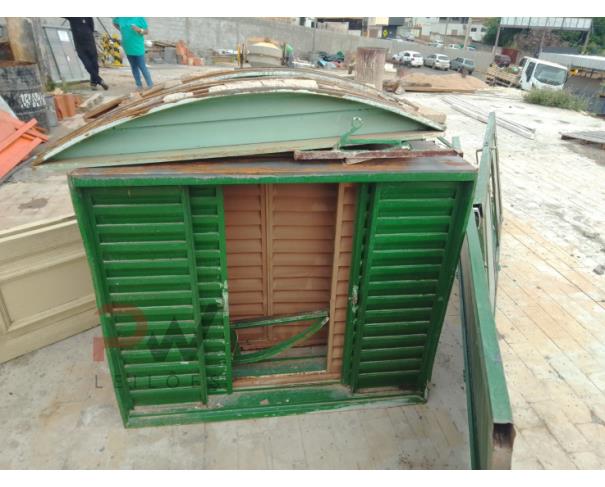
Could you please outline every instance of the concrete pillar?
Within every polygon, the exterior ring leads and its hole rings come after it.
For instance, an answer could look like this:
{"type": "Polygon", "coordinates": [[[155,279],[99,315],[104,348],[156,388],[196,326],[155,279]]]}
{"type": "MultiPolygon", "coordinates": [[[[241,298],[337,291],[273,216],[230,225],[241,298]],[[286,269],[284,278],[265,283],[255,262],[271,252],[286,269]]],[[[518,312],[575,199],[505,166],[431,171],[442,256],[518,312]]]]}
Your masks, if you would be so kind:
{"type": "Polygon", "coordinates": [[[20,17],[6,17],[7,34],[13,55],[15,61],[34,63],[38,61],[37,57],[36,46],[31,22],[28,18],[20,17]]]}
{"type": "Polygon", "coordinates": [[[588,42],[589,42],[590,34],[590,29],[586,31],[586,34],[582,50],[582,54],[586,54],[588,42]]]}
{"type": "Polygon", "coordinates": [[[382,85],[384,77],[384,67],[386,56],[386,49],[382,48],[360,48],[357,48],[355,66],[355,79],[360,82],[373,85],[379,90],[382,90],[382,85]]]}
{"type": "Polygon", "coordinates": [[[496,37],[492,51],[492,55],[495,54],[498,44],[500,35],[501,27],[499,24],[498,27],[496,37]]]}
{"type": "Polygon", "coordinates": [[[465,51],[466,50],[468,46],[469,37],[470,35],[470,31],[472,23],[472,17],[469,17],[467,23],[465,35],[464,43],[463,47],[465,51]]]}

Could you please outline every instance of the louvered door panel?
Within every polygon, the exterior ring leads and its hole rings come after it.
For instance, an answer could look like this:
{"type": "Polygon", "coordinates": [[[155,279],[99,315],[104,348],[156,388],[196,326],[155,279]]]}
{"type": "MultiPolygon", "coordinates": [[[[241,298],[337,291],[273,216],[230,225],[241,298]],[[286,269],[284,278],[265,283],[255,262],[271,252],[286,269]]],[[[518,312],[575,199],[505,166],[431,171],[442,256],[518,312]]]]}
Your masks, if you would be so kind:
{"type": "MultiPolygon", "coordinates": [[[[269,286],[272,314],[279,315],[318,310],[329,310],[334,249],[334,240],[338,186],[331,184],[288,184],[286,185],[271,185],[268,189],[268,216],[269,286]]],[[[269,337],[271,341],[278,342],[286,339],[302,331],[309,323],[304,322],[299,324],[272,327],[269,337]]],[[[303,345],[326,344],[328,327],[324,327],[321,331],[305,341],[303,345]]]]}
{"type": "Polygon", "coordinates": [[[357,221],[363,222],[358,252],[360,262],[357,280],[358,303],[350,309],[350,320],[354,330],[350,383],[354,389],[369,387],[398,386],[413,389],[423,387],[422,382],[427,376],[443,319],[444,304],[447,300],[459,250],[461,230],[468,207],[470,192],[468,187],[456,182],[377,184],[369,190],[368,203],[364,214],[357,221]]]}
{"type": "Polygon", "coordinates": [[[166,188],[128,188],[92,189],[86,193],[90,220],[96,243],[106,302],[103,312],[110,316],[111,323],[105,339],[110,338],[109,349],[116,359],[114,372],[122,375],[124,392],[133,406],[188,401],[199,401],[204,399],[205,380],[200,368],[195,324],[193,277],[189,271],[187,235],[181,188],[166,188]]]}
{"type": "MultiPolygon", "coordinates": [[[[268,315],[266,281],[265,189],[260,185],[224,186],[225,223],[226,231],[227,268],[229,287],[229,313],[232,320],[260,317],[268,315]]],[[[268,337],[268,328],[261,327],[238,330],[238,341],[244,349],[255,348],[266,345],[268,337]]]]}
{"type": "Polygon", "coordinates": [[[220,188],[208,187],[189,188],[175,187],[116,188],[87,188],[79,193],[86,209],[84,229],[95,246],[90,257],[94,264],[93,273],[99,306],[105,318],[102,322],[111,366],[123,408],[170,403],[207,401],[207,393],[228,392],[231,388],[228,318],[224,304],[226,299],[226,279],[222,193],[220,188]]]}
{"type": "MultiPolygon", "coordinates": [[[[273,185],[225,186],[225,215],[227,242],[227,263],[230,293],[229,309],[231,320],[298,313],[329,308],[334,257],[334,243],[338,186],[329,184],[277,184],[273,185]]],[[[243,349],[255,349],[269,347],[302,331],[310,323],[303,322],[295,324],[238,330],[238,341],[243,349]]],[[[327,332],[326,328],[306,341],[304,345],[327,344],[327,332]]]]}

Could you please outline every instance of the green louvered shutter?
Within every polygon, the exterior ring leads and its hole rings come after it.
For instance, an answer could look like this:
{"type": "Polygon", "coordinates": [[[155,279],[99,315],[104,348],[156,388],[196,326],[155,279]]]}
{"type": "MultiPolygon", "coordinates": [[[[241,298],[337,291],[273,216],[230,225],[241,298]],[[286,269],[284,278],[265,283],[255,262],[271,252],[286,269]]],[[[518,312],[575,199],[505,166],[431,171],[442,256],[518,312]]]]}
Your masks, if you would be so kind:
{"type": "Polygon", "coordinates": [[[74,195],[74,202],[91,266],[108,358],[122,415],[125,422],[132,407],[185,402],[207,402],[207,394],[231,391],[231,365],[226,295],[226,260],[224,246],[224,225],[222,192],[220,188],[206,187],[190,189],[186,187],[109,187],[105,188],[80,188],[74,195]]]}
{"type": "Polygon", "coordinates": [[[408,182],[404,183],[380,183],[363,187],[360,192],[351,276],[350,300],[347,325],[349,342],[346,354],[351,362],[343,368],[344,381],[350,384],[353,390],[371,387],[397,386],[423,393],[431,372],[433,361],[458,258],[465,223],[470,206],[472,184],[453,182],[408,182]]]}
{"type": "Polygon", "coordinates": [[[222,188],[214,186],[206,187],[191,187],[190,198],[193,244],[199,296],[201,328],[207,380],[209,393],[230,393],[232,388],[231,353],[228,310],[228,293],[225,240],[224,205],[222,188]]]}

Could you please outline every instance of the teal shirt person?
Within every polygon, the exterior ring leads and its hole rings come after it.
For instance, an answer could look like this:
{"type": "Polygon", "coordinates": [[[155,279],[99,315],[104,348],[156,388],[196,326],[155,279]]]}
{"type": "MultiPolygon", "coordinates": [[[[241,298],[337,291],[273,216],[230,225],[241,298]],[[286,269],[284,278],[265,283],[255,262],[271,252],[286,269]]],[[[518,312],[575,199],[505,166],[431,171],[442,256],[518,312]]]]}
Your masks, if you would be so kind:
{"type": "Polygon", "coordinates": [[[148,28],[145,18],[141,17],[117,17],[112,19],[112,23],[118,27],[120,31],[122,39],[122,46],[126,54],[130,56],[141,56],[145,54],[144,36],[132,28],[133,25],[141,29],[147,30],[148,28]]]}

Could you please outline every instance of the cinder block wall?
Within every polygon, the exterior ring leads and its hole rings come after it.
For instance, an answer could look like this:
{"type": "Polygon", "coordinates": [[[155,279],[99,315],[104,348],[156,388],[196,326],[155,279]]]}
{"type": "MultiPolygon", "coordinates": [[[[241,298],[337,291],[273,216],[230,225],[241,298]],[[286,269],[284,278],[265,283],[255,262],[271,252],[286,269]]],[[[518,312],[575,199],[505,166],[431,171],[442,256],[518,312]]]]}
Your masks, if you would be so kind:
{"type": "MultiPolygon", "coordinates": [[[[414,50],[426,55],[436,52],[434,48],[419,44],[399,41],[360,37],[331,31],[315,29],[259,18],[182,17],[161,18],[147,17],[150,31],[149,39],[171,41],[184,40],[192,50],[202,54],[209,49],[232,49],[249,37],[264,36],[287,42],[293,46],[297,55],[306,55],[312,51],[325,51],[331,53],[354,50],[358,47],[382,47],[389,50],[389,55],[407,49],[414,50]]],[[[474,58],[478,71],[485,71],[492,60],[491,52],[465,52],[466,57],[474,58]]],[[[110,34],[115,32],[109,17],[95,18],[97,32],[103,32],[105,28],[110,34]]],[[[55,17],[43,19],[43,24],[57,26],[69,24],[63,18],[55,17]]],[[[440,52],[455,57],[462,55],[462,50],[441,49],[440,52]]],[[[0,17],[0,24],[4,24],[4,18],[0,17]]]]}

